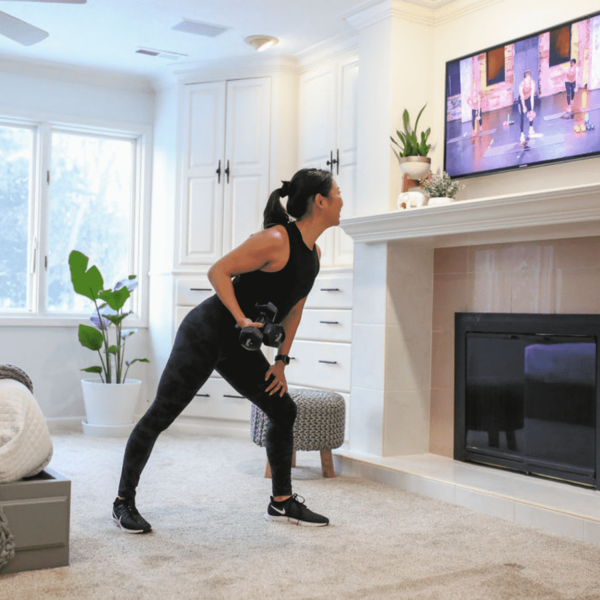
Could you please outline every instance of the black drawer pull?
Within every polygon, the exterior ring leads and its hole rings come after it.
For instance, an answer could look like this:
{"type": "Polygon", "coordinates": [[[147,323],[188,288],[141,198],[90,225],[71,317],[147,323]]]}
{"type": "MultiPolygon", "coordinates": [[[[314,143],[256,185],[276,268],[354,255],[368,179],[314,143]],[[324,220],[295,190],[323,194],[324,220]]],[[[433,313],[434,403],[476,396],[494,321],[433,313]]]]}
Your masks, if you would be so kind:
{"type": "Polygon", "coordinates": [[[212,291],[212,289],[210,288],[190,288],[190,291],[212,291]]]}
{"type": "Polygon", "coordinates": [[[322,360],[317,361],[320,363],[333,365],[338,364],[337,361],[332,361],[322,360]]]}
{"type": "Polygon", "coordinates": [[[224,394],[223,397],[228,398],[240,399],[244,399],[244,397],[239,395],[236,395],[224,394]]]}
{"type": "Polygon", "coordinates": [[[342,291],[338,288],[321,288],[320,291],[329,292],[337,292],[342,291]]]}
{"type": "Polygon", "coordinates": [[[322,324],[338,325],[341,323],[338,321],[327,321],[323,320],[319,322],[322,324]]]}
{"type": "Polygon", "coordinates": [[[210,394],[206,393],[201,394],[199,393],[195,395],[198,397],[210,397],[210,394]]]}

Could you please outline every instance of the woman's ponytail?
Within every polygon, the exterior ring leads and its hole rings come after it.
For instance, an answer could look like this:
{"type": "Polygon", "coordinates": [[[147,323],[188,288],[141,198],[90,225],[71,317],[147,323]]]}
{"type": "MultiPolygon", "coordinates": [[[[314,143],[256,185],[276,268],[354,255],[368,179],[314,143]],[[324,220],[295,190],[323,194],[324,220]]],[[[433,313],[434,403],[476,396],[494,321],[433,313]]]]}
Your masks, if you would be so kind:
{"type": "Polygon", "coordinates": [[[290,218],[287,212],[281,203],[281,198],[286,197],[289,193],[289,182],[282,182],[282,187],[272,192],[263,213],[263,228],[267,228],[279,224],[284,225],[290,222],[290,218]]]}

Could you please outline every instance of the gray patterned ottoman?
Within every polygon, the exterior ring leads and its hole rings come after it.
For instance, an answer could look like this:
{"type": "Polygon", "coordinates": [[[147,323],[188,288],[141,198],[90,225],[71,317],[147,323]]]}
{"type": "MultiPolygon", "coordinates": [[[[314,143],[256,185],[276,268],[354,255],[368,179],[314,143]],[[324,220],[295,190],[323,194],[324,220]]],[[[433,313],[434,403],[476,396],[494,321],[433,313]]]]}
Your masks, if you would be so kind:
{"type": "MultiPolygon", "coordinates": [[[[293,466],[295,466],[295,454],[297,450],[306,451],[320,451],[323,477],[335,477],[331,450],[343,445],[345,432],[345,402],[343,396],[333,391],[306,389],[296,389],[288,391],[297,406],[297,416],[294,426],[294,459],[293,466]]],[[[250,421],[250,431],[252,441],[261,447],[265,446],[266,433],[269,421],[266,415],[256,406],[252,405],[250,421]]],[[[267,460],[265,477],[270,477],[270,468],[267,460]]]]}

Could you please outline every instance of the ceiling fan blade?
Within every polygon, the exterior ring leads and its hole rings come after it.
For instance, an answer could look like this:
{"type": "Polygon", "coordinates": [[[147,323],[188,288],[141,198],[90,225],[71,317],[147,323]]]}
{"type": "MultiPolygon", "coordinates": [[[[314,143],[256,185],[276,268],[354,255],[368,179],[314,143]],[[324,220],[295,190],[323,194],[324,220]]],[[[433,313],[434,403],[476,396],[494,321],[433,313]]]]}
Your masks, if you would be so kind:
{"type": "Polygon", "coordinates": [[[49,34],[45,31],[12,16],[0,11],[0,34],[5,36],[25,46],[33,45],[45,39],[49,34]]]}
{"type": "Polygon", "coordinates": [[[77,4],[84,4],[88,1],[86,0],[5,0],[3,1],[8,1],[37,2],[44,2],[54,3],[77,4]]]}

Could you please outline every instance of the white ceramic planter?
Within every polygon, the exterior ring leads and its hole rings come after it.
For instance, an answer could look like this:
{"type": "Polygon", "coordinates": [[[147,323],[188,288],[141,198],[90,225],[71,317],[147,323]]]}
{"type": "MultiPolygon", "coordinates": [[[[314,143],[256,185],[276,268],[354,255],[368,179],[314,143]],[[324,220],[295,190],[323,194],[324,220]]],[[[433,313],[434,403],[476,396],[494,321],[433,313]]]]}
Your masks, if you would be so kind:
{"type": "Polygon", "coordinates": [[[429,157],[417,156],[409,156],[407,157],[401,157],[399,160],[402,173],[408,175],[409,178],[416,181],[421,179],[429,174],[431,165],[431,160],[429,157]]]}
{"type": "Polygon", "coordinates": [[[428,202],[428,206],[438,206],[445,205],[451,203],[455,201],[453,198],[445,197],[431,197],[428,202]]]}
{"type": "Polygon", "coordinates": [[[123,384],[108,384],[93,380],[82,380],[82,387],[88,425],[107,427],[132,425],[133,423],[141,386],[141,380],[129,379],[123,384]]]}

